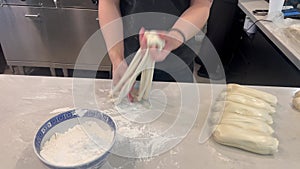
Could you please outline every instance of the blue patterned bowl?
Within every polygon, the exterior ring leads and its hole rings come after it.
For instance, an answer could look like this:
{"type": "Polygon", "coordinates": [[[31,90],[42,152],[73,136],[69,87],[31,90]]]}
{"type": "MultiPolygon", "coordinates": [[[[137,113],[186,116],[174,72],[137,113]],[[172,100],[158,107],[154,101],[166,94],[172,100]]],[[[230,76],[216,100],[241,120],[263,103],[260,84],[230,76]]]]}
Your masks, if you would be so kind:
{"type": "Polygon", "coordinates": [[[109,154],[110,151],[115,141],[116,133],[116,125],[112,118],[107,115],[96,110],[81,109],[77,109],[62,113],[52,118],[43,124],[39,129],[34,139],[33,147],[36,154],[43,163],[47,166],[54,169],[83,169],[100,168],[104,163],[109,154]],[[89,121],[91,120],[97,122],[105,122],[111,129],[113,133],[113,140],[108,150],[100,156],[89,162],[74,166],[58,166],[49,162],[41,156],[40,152],[42,147],[46,141],[50,139],[53,134],[58,133],[63,133],[74,126],[78,124],[82,121],[89,121]]]}

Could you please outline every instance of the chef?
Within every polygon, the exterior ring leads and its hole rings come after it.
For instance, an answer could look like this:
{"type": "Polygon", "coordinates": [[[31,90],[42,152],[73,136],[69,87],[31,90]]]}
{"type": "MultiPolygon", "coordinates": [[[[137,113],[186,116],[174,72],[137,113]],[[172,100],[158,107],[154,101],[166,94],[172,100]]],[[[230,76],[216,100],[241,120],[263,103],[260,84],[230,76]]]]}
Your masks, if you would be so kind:
{"type": "Polygon", "coordinates": [[[193,37],[204,25],[207,21],[212,0],[99,0],[99,22],[105,41],[113,68],[113,80],[115,85],[119,81],[127,68],[128,63],[131,59],[124,60],[125,57],[132,58],[138,49],[146,47],[146,40],[143,35],[145,30],[155,30],[161,39],[165,41],[163,52],[155,52],[155,49],[151,50],[151,56],[157,63],[155,67],[154,80],[163,81],[170,81],[193,82],[193,61],[196,55],[185,43],[188,43],[197,46],[193,37]],[[181,64],[174,58],[180,58],[181,64]]]}

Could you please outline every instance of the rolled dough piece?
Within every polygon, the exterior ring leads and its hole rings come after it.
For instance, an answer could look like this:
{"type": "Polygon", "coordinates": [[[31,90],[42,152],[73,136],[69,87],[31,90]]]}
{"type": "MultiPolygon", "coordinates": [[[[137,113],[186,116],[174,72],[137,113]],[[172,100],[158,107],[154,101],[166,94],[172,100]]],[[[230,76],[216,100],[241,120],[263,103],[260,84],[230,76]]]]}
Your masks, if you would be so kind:
{"type": "MultiPolygon", "coordinates": [[[[215,107],[213,111],[221,112],[234,113],[241,115],[255,118],[264,119],[263,121],[267,121],[268,123],[272,124],[273,122],[272,118],[265,109],[261,109],[255,108],[245,105],[242,104],[229,101],[225,101],[223,102],[218,102],[215,107]],[[222,106],[223,106],[223,108],[219,108],[222,106]]],[[[215,118],[217,119],[216,116],[215,118]]]]}
{"type": "Polygon", "coordinates": [[[226,119],[223,119],[220,124],[224,124],[233,125],[235,126],[243,129],[255,131],[264,133],[272,135],[271,134],[275,132],[274,131],[272,128],[272,127],[265,123],[258,120],[246,121],[238,121],[226,119]]]}
{"type": "Polygon", "coordinates": [[[226,110],[238,113],[239,114],[249,115],[258,116],[265,116],[263,115],[272,113],[271,111],[264,109],[257,108],[246,105],[243,104],[230,101],[220,101],[216,103],[213,110],[216,111],[224,111],[226,107],[226,110]]]}
{"type": "Polygon", "coordinates": [[[228,84],[227,87],[227,91],[229,92],[233,92],[242,93],[246,95],[247,95],[263,100],[267,102],[273,106],[275,106],[276,105],[278,101],[277,97],[273,95],[266,92],[265,92],[258,90],[246,87],[236,84],[228,84]]]}
{"type": "Polygon", "coordinates": [[[275,138],[269,135],[264,133],[246,129],[234,126],[235,125],[219,124],[213,135],[215,141],[221,144],[229,146],[235,147],[259,154],[265,154],[263,155],[273,154],[278,151],[278,149],[279,141],[275,138]]]}
{"type": "Polygon", "coordinates": [[[294,98],[300,97],[300,90],[296,92],[294,96],[294,98]]]}
{"type": "Polygon", "coordinates": [[[300,97],[297,97],[293,99],[293,104],[295,108],[299,111],[300,111],[300,97]]]}
{"type": "Polygon", "coordinates": [[[262,100],[248,95],[235,93],[231,93],[227,95],[226,100],[239,103],[242,104],[257,108],[264,109],[273,113],[276,111],[274,107],[273,107],[269,104],[266,102],[262,100]]]}
{"type": "Polygon", "coordinates": [[[264,122],[268,124],[273,124],[273,120],[272,118],[270,119],[266,119],[262,117],[256,116],[247,116],[239,114],[232,112],[226,112],[226,111],[223,113],[222,120],[225,119],[229,119],[237,121],[241,121],[246,122],[251,121],[258,120],[262,122],[264,122]]]}

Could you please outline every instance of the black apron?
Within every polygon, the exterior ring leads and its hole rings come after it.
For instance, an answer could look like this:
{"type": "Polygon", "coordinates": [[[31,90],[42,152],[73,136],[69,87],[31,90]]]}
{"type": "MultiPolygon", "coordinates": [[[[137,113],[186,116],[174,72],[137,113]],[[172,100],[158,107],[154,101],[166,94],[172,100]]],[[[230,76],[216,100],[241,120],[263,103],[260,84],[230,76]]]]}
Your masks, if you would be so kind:
{"type": "MultiPolygon", "coordinates": [[[[142,26],[147,30],[170,30],[178,18],[190,5],[190,0],[120,0],[120,6],[121,14],[123,18],[124,42],[124,53],[127,61],[130,62],[135,53],[139,48],[139,42],[138,33],[142,26]]],[[[189,71],[189,72],[193,70],[193,61],[196,55],[189,47],[184,44],[178,48],[173,51],[163,62],[156,63],[156,69],[154,75],[154,80],[165,81],[192,81],[192,76],[188,77],[184,71],[189,71]],[[171,55],[180,57],[181,63],[185,63],[185,67],[184,67],[178,63],[178,59],[176,60],[172,59],[171,55]],[[172,77],[175,73],[176,78],[172,77]],[[183,70],[187,68],[190,70],[183,70]],[[162,71],[156,70],[161,69],[162,71]]],[[[195,41],[193,37],[188,43],[192,45],[191,41],[195,41]]]]}

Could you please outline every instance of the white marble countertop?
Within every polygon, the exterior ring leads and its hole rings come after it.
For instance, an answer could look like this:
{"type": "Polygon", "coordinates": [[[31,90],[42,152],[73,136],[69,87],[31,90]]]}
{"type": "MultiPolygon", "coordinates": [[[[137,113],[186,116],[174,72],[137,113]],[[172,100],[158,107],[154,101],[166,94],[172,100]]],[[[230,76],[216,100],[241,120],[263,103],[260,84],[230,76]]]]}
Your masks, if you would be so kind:
{"type": "MultiPolygon", "coordinates": [[[[299,69],[300,69],[300,43],[291,38],[290,38],[284,33],[283,29],[281,29],[275,24],[271,22],[261,21],[260,21],[256,23],[256,24],[273,43],[278,47],[295,66],[299,69]]],[[[256,16],[251,12],[257,9],[268,9],[268,3],[264,0],[239,0],[238,6],[239,6],[246,15],[250,17],[253,22],[254,22],[260,19],[265,19],[268,17],[266,16],[256,16]]],[[[300,25],[300,20],[295,20],[295,23],[299,23],[300,25]]]]}
{"type": "MultiPolygon", "coordinates": [[[[180,143],[170,150],[158,156],[146,159],[131,159],[119,157],[114,155],[110,156],[103,168],[134,169],[132,168],[145,169],[172,169],[176,168],[189,169],[203,168],[208,169],[264,169],[268,168],[277,169],[296,169],[300,168],[300,112],[295,111],[291,106],[291,100],[294,92],[300,88],[275,87],[261,86],[249,86],[272,93],[278,97],[279,101],[277,108],[277,112],[274,116],[274,127],[276,135],[280,142],[279,148],[279,152],[272,156],[263,156],[220,145],[210,139],[203,144],[199,144],[199,135],[205,118],[211,104],[212,92],[212,87],[208,84],[195,84],[198,88],[199,92],[193,92],[201,94],[201,98],[198,104],[184,106],[180,107],[186,117],[199,106],[198,117],[196,121],[185,121],[178,126],[179,131],[185,125],[193,124],[193,127],[184,139],[180,143]]],[[[75,101],[74,87],[77,84],[73,78],[44,77],[17,76],[15,75],[0,75],[0,131],[1,135],[0,144],[0,160],[1,168],[10,169],[37,169],[46,168],[38,159],[34,153],[32,144],[34,136],[40,126],[51,117],[55,115],[50,113],[58,109],[69,107],[74,107],[75,101]]],[[[172,109],[165,109],[167,115],[162,115],[160,122],[165,125],[169,125],[167,118],[176,116],[179,109],[176,103],[176,99],[181,96],[177,94],[179,85],[183,89],[191,86],[193,84],[159,83],[155,83],[152,88],[161,91],[165,94],[166,98],[171,98],[168,103],[172,109]]],[[[82,94],[87,93],[90,89],[95,91],[93,96],[97,103],[96,108],[102,111],[107,112],[112,109],[112,104],[108,103],[106,98],[111,84],[111,80],[93,80],[94,87],[88,88],[81,88],[82,94]]],[[[87,101],[87,105],[96,106],[91,103],[87,101]]],[[[214,91],[216,95],[220,91],[214,91]]]]}

